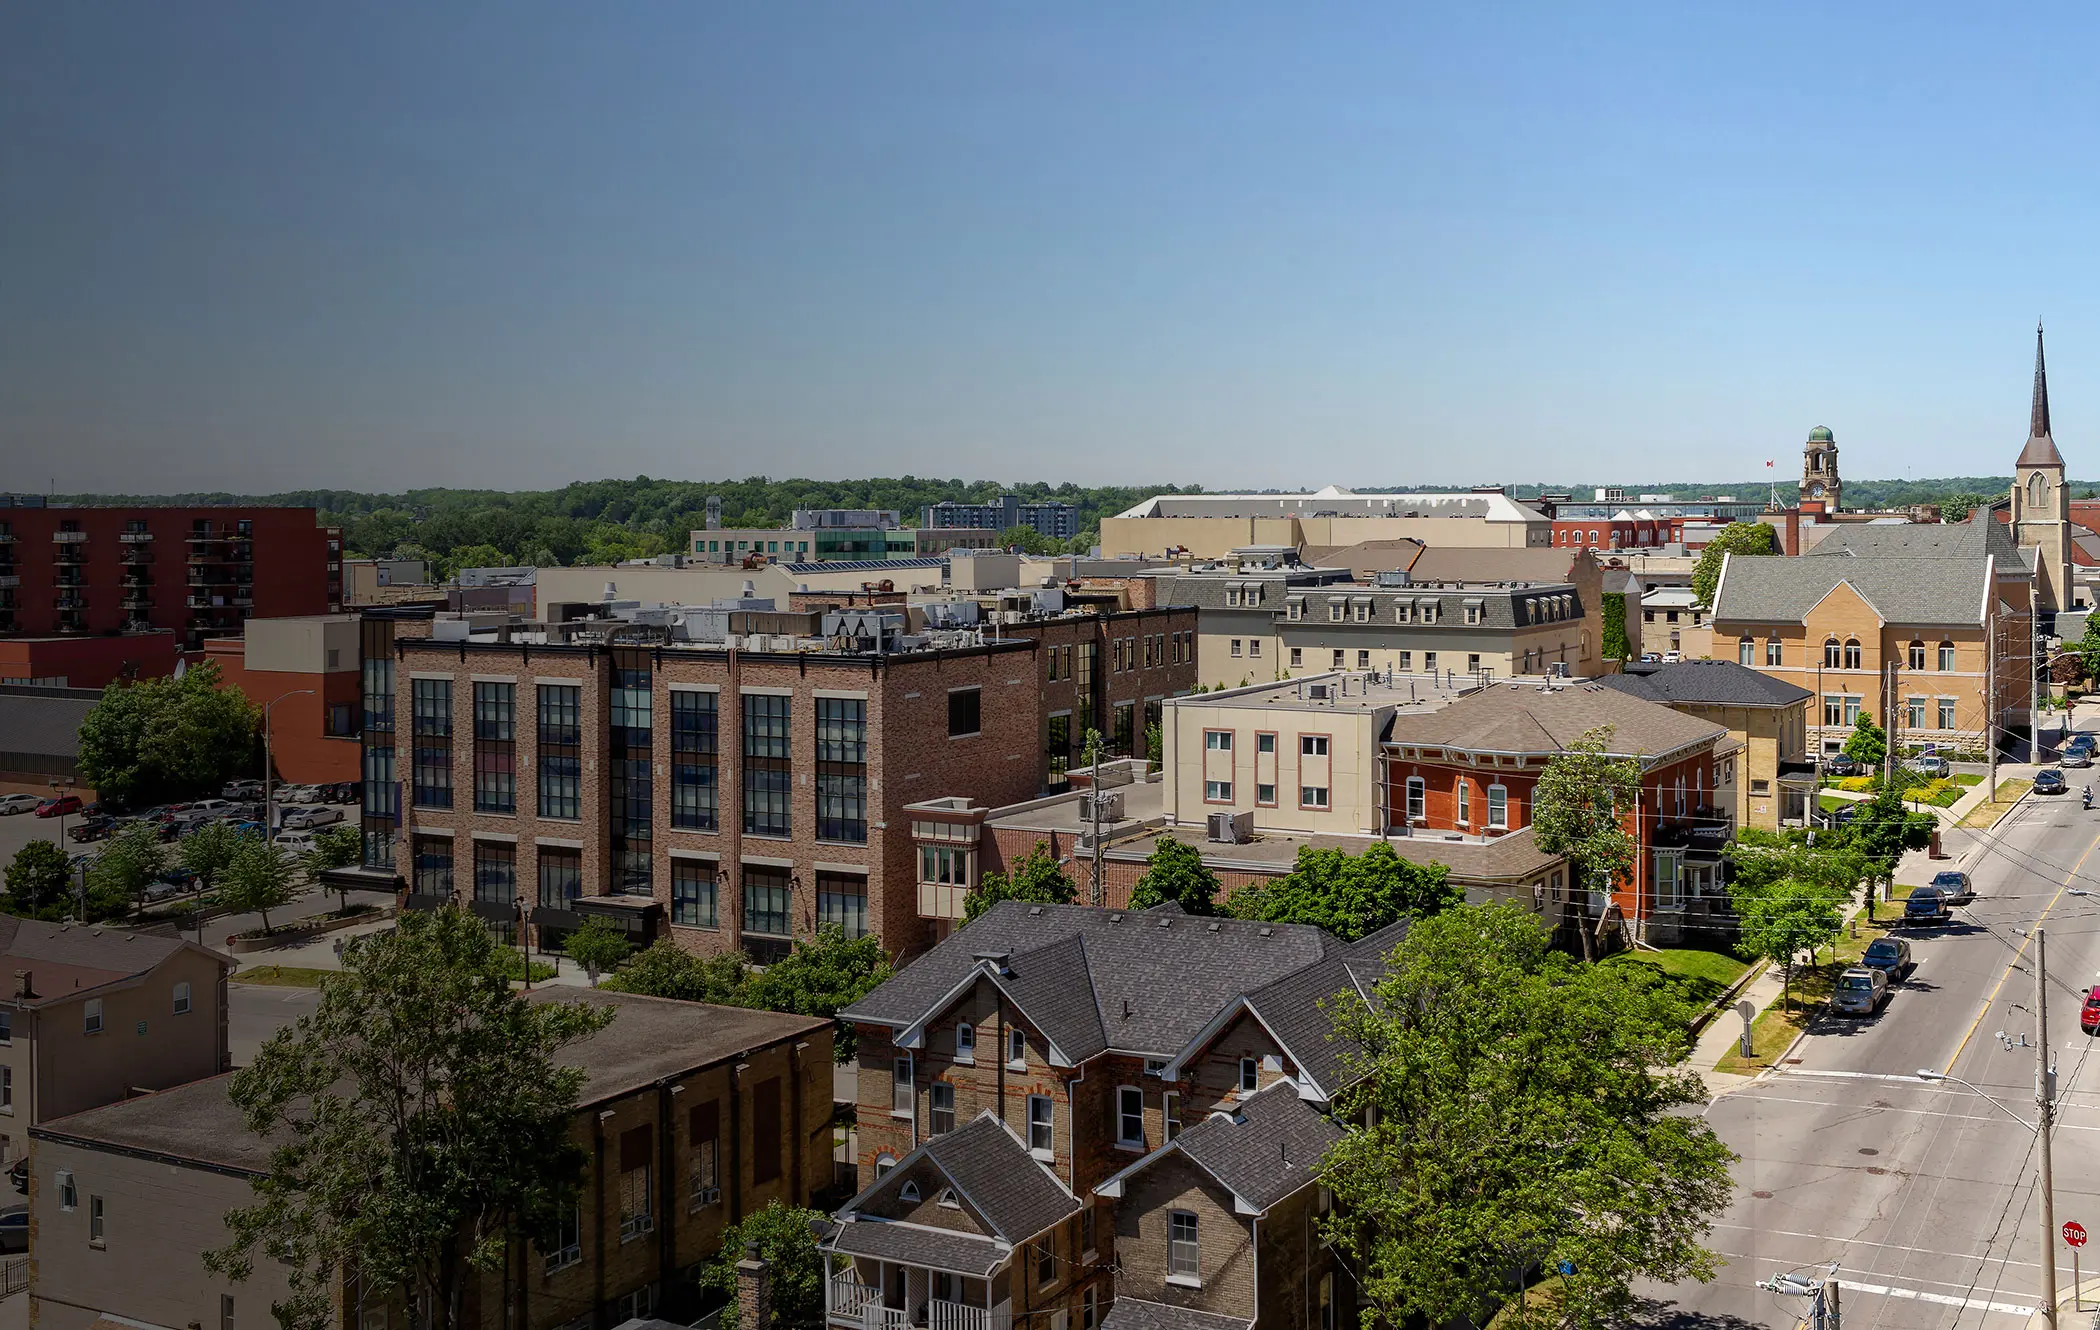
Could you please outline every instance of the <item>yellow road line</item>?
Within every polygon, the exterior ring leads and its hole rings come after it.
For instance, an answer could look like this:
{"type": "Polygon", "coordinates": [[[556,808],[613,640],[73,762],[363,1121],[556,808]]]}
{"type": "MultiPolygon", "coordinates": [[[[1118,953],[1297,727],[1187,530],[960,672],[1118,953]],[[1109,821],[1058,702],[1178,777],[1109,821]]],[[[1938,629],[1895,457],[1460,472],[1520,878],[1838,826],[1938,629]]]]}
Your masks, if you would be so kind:
{"type": "Polygon", "coordinates": [[[2069,871],[2048,903],[2034,921],[2027,936],[2023,937],[2020,947],[1984,1003],[1941,1073],[1951,1076],[1953,1067],[1983,1019],[1994,1005],[2005,982],[2018,967],[2031,939],[2031,929],[2042,922],[2078,877],[2087,860],[2100,845],[2100,838],[2096,838],[2069,871]]]}

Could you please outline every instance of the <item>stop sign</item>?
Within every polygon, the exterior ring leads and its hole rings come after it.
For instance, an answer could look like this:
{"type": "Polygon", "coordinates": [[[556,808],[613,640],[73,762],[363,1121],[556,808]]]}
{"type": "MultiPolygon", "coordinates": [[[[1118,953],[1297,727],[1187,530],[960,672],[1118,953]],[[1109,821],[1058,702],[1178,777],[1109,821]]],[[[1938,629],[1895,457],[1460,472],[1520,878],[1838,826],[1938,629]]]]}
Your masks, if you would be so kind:
{"type": "Polygon", "coordinates": [[[2067,1244],[2075,1248],[2082,1247],[2087,1242],[2087,1232],[2082,1225],[2074,1221],[2067,1221],[2062,1226],[2062,1235],[2067,1244]]]}

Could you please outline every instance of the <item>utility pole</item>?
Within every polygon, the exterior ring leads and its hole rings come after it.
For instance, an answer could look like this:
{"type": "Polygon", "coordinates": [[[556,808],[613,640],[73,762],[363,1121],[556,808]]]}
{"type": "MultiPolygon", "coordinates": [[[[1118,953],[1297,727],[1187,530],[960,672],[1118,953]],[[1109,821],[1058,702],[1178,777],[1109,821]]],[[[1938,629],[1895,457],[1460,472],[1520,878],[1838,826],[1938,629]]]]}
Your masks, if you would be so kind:
{"type": "Polygon", "coordinates": [[[1896,747],[1897,724],[1896,719],[1896,667],[1893,661],[1884,666],[1882,673],[1882,700],[1885,724],[1885,746],[1883,791],[1891,788],[1893,781],[1893,770],[1896,747]]]}
{"type": "Polygon", "coordinates": [[[1823,1311],[1823,1330],[1842,1330],[1840,1295],[1840,1283],[1834,1277],[1825,1281],[1822,1291],[1823,1311]]]}
{"type": "Polygon", "coordinates": [[[2033,930],[2034,956],[2035,1010],[2037,1034],[2036,1106],[2040,1203],[2041,1275],[2041,1301],[2043,1314],[2050,1330],[2057,1326],[2057,1292],[2055,1246],[2057,1236],[2054,1218],[2051,1146],[2054,1072],[2051,1066],[2047,1019],[2047,995],[2044,929],[2038,926],[2033,930]]]}

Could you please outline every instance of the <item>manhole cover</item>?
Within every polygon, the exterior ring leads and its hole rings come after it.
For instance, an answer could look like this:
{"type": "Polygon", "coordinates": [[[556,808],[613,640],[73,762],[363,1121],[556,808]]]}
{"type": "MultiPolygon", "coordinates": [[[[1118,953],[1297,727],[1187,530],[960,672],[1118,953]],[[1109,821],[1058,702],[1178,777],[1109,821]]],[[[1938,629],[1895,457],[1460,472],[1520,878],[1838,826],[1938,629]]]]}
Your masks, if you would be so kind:
{"type": "Polygon", "coordinates": [[[1799,1057],[1790,1057],[1783,1060],[1790,1065],[1798,1065],[1804,1060],[1799,1057]]]}
{"type": "Polygon", "coordinates": [[[1877,1176],[1887,1175],[1888,1170],[1882,1167],[1876,1166],[1870,1166],[1864,1170],[1867,1174],[1877,1176]]]}
{"type": "Polygon", "coordinates": [[[1864,1156],[1876,1156],[1881,1152],[1876,1148],[1867,1147],[1858,1149],[1857,1153],[1864,1156]]]}
{"type": "Polygon", "coordinates": [[[1759,1199],[1771,1199],[1773,1196],[1773,1192],[1762,1190],[1751,1192],[1752,1197],[1759,1199]]]}

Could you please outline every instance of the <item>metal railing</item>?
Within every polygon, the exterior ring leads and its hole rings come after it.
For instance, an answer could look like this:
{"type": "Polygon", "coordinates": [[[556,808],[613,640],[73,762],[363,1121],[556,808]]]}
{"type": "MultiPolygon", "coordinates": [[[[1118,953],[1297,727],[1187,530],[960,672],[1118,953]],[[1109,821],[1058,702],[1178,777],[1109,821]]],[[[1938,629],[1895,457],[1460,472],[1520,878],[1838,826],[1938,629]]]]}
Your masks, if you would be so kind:
{"type": "Polygon", "coordinates": [[[29,1285],[29,1255],[25,1253],[0,1258],[0,1298],[8,1297],[27,1289],[29,1285]]]}

